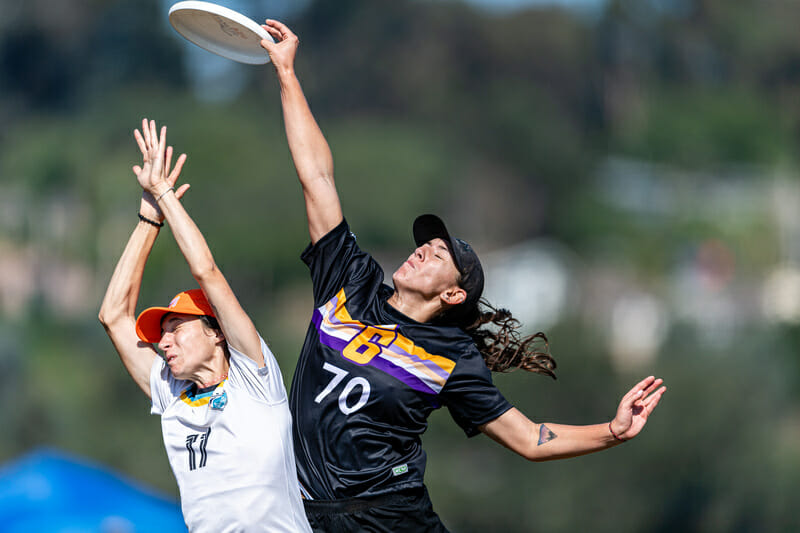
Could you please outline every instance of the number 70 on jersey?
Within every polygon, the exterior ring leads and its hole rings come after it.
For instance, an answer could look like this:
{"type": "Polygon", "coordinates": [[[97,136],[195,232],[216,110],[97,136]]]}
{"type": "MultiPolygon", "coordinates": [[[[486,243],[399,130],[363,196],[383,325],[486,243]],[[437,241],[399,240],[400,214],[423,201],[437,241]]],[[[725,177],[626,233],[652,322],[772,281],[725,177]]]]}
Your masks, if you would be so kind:
{"type": "MultiPolygon", "coordinates": [[[[369,398],[371,388],[369,383],[364,377],[356,376],[347,380],[338,396],[338,405],[339,409],[343,414],[348,415],[357,411],[363,407],[367,402],[369,398]],[[358,399],[353,405],[348,405],[347,400],[358,387],[361,391],[358,399]]],[[[322,391],[316,396],[314,401],[319,404],[325,398],[335,390],[346,378],[349,372],[332,364],[326,362],[322,365],[324,370],[333,374],[332,379],[322,391]]]]}

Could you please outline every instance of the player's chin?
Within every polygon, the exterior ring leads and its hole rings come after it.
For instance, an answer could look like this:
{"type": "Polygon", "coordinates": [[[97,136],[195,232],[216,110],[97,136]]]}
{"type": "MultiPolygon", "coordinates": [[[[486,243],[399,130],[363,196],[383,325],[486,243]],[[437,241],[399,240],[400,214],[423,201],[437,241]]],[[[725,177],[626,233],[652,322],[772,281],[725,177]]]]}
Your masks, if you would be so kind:
{"type": "Polygon", "coordinates": [[[178,379],[185,379],[185,376],[183,376],[182,367],[177,357],[167,361],[167,365],[174,377],[178,379]]]}
{"type": "Polygon", "coordinates": [[[405,265],[401,265],[392,275],[392,280],[395,286],[396,287],[400,281],[401,283],[404,278],[405,278],[405,275],[403,271],[405,267],[405,265]]]}

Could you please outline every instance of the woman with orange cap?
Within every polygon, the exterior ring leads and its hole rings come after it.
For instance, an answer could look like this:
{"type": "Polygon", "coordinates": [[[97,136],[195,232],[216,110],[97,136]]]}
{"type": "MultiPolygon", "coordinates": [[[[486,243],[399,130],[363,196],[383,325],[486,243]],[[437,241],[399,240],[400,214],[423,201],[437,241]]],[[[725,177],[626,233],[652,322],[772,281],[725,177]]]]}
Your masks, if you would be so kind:
{"type": "Polygon", "coordinates": [[[170,173],[172,147],[166,147],[166,127],[158,135],[155,122],[143,120],[142,130],[134,133],[144,158],[143,166],[133,167],[143,191],[138,223],[116,267],[98,315],[130,376],[152,401],[151,413],[161,415],[163,439],[170,463],[179,487],[183,514],[190,531],[310,531],[301,501],[295,470],[288,399],[278,364],[217,266],[202,235],[179,201],[189,186],[174,187],[186,158],[181,155],[170,173]],[[200,288],[181,292],[165,307],[152,307],[142,312],[137,319],[134,314],[146,260],[165,219],[200,288]],[[152,344],[157,344],[162,353],[161,357],[152,344]]]}

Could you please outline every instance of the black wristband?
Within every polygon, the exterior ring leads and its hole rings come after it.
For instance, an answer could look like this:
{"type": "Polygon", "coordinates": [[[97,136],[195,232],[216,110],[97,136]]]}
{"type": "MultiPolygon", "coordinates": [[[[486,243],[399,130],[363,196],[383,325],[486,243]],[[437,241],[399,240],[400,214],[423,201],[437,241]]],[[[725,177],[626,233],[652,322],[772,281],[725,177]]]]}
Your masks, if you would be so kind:
{"type": "Polygon", "coordinates": [[[156,227],[160,228],[164,226],[163,222],[160,223],[145,217],[139,213],[137,213],[139,220],[146,223],[156,227]]]}
{"type": "Polygon", "coordinates": [[[609,430],[615,441],[620,442],[626,442],[627,439],[624,439],[618,436],[613,430],[611,426],[611,422],[609,422],[608,427],[609,430]]]}

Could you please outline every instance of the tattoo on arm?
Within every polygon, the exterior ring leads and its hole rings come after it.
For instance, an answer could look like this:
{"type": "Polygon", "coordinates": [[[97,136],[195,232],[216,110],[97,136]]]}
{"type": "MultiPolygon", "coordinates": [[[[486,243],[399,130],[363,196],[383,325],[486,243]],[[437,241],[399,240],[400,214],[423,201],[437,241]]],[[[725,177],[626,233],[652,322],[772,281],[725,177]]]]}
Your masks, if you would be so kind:
{"type": "Polygon", "coordinates": [[[544,424],[540,424],[539,439],[537,445],[541,445],[546,443],[558,437],[557,435],[544,424]]]}

